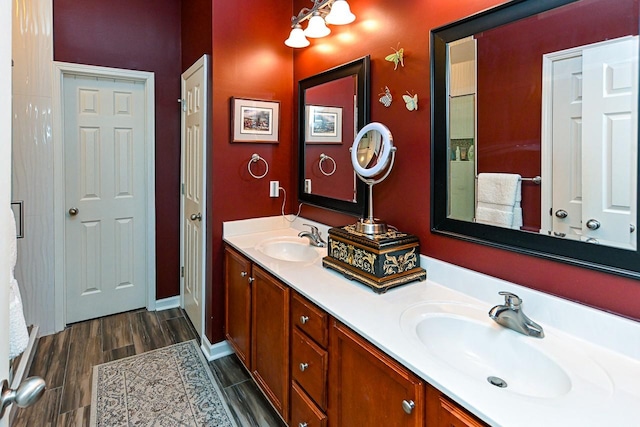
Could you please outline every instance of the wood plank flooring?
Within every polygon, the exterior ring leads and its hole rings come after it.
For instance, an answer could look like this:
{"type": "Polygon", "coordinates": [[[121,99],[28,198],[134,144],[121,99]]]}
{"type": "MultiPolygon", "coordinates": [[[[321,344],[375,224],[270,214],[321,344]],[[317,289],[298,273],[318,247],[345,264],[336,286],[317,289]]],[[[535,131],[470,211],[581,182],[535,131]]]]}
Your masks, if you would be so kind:
{"type": "MultiPolygon", "coordinates": [[[[92,366],[196,338],[196,333],[181,308],[156,312],[139,310],[73,324],[61,332],[40,338],[29,374],[43,377],[48,386],[42,399],[30,408],[17,409],[12,427],[90,426],[92,366]]],[[[279,427],[286,426],[265,398],[234,354],[212,361],[209,365],[239,426],[279,427]]]]}

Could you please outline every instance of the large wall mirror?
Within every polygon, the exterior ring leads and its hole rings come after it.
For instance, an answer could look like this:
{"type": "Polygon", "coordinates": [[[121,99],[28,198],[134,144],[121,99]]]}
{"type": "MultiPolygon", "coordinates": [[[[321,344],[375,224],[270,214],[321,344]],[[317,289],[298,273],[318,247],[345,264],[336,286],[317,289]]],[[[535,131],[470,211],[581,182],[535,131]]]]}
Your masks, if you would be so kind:
{"type": "Polygon", "coordinates": [[[638,0],[515,0],[434,30],[431,34],[432,82],[432,201],[431,224],[434,232],[640,279],[640,254],[638,250],[638,46],[639,4],[638,0]]]}
{"type": "Polygon", "coordinates": [[[356,176],[351,165],[350,148],[358,131],[369,121],[369,85],[370,59],[368,56],[299,81],[299,174],[298,197],[301,202],[353,215],[362,216],[365,210],[366,192],[364,185],[356,176]]]}

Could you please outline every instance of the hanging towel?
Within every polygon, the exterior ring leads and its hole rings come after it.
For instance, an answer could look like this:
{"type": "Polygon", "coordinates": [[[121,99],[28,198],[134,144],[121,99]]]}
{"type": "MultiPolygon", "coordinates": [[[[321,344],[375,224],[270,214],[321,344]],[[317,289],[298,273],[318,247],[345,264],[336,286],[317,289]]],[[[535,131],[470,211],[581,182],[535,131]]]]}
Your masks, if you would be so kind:
{"type": "Polygon", "coordinates": [[[9,314],[10,318],[9,331],[9,358],[13,359],[21,354],[26,349],[29,339],[20,292],[17,281],[14,276],[14,271],[17,260],[17,251],[16,228],[15,218],[12,210],[9,208],[10,213],[6,217],[6,223],[2,224],[7,237],[9,238],[9,259],[10,263],[9,286],[9,314]]]}
{"type": "Polygon", "coordinates": [[[478,176],[478,200],[476,208],[476,222],[510,228],[519,229],[522,225],[521,192],[521,176],[517,174],[495,173],[480,173],[478,176]]]}

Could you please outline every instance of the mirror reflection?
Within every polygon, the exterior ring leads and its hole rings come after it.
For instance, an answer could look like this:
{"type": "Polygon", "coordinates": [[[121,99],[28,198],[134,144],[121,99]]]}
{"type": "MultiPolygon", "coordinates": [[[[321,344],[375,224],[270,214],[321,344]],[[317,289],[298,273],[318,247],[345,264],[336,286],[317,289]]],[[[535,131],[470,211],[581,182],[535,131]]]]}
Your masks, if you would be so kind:
{"type": "Polygon", "coordinates": [[[448,218],[636,251],[637,247],[636,220],[637,216],[638,16],[638,2],[634,0],[583,0],[447,42],[448,119],[447,148],[448,218]]]}
{"type": "Polygon", "coordinates": [[[299,86],[299,172],[298,198],[301,202],[359,216],[364,213],[366,195],[364,184],[358,180],[352,168],[349,149],[358,131],[368,121],[369,73],[369,57],[364,57],[300,81],[299,86]]]}
{"type": "Polygon", "coordinates": [[[638,101],[637,40],[640,3],[636,0],[520,0],[508,2],[431,31],[432,87],[432,125],[431,228],[435,233],[633,278],[640,279],[640,253],[637,248],[638,183],[637,111],[638,101]]]}
{"type": "Polygon", "coordinates": [[[376,165],[379,154],[382,148],[382,135],[377,130],[372,130],[363,135],[357,145],[357,152],[356,157],[358,165],[365,169],[373,167],[376,165]]]}
{"type": "Polygon", "coordinates": [[[305,180],[307,184],[304,191],[309,194],[316,194],[341,200],[353,202],[356,196],[356,183],[350,165],[348,148],[356,135],[356,131],[354,127],[356,106],[354,105],[357,88],[357,75],[351,75],[312,87],[305,91],[305,180]],[[336,164],[327,165],[327,161],[322,161],[322,154],[331,157],[336,164]]]}

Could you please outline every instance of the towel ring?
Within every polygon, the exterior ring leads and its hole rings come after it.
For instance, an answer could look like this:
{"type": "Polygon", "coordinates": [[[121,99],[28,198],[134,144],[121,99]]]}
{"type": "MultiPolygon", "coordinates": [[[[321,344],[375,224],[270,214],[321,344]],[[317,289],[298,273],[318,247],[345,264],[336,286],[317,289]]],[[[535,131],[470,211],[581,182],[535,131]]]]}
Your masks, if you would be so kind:
{"type": "Polygon", "coordinates": [[[250,175],[255,178],[258,179],[264,178],[267,175],[269,168],[267,161],[256,153],[252,154],[251,159],[249,160],[247,168],[250,175]],[[260,161],[264,162],[266,170],[265,171],[262,175],[257,175],[253,173],[251,168],[252,164],[257,162],[260,161]]]}
{"type": "Polygon", "coordinates": [[[336,163],[333,158],[323,153],[320,154],[319,167],[320,171],[326,176],[330,176],[334,174],[336,170],[336,163]],[[325,160],[329,160],[332,164],[332,168],[331,172],[326,172],[323,168],[323,163],[325,160]]]}

